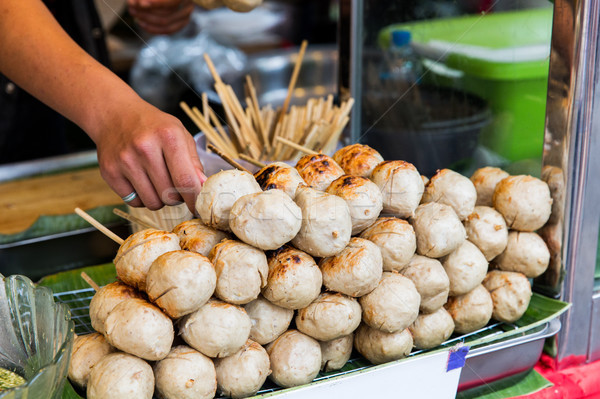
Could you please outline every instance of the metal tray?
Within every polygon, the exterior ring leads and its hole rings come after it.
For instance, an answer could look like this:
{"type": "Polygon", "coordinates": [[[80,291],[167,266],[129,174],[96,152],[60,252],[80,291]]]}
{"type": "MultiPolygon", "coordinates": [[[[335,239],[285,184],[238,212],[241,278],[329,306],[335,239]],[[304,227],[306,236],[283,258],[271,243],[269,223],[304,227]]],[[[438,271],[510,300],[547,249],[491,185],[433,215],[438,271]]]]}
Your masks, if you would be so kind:
{"type": "MultiPolygon", "coordinates": [[[[467,389],[530,369],[539,359],[544,343],[544,339],[557,333],[560,328],[560,322],[557,318],[549,322],[517,335],[483,344],[472,348],[468,355],[459,380],[459,390],[467,389]]],[[[76,333],[81,335],[94,332],[89,317],[89,304],[94,293],[93,289],[87,288],[65,292],[58,292],[54,294],[57,301],[65,303],[70,307],[76,333]]],[[[463,342],[468,338],[493,337],[518,326],[505,323],[494,323],[472,333],[459,336],[454,336],[439,346],[447,349],[463,342]]],[[[365,371],[376,366],[372,365],[358,354],[354,354],[349,362],[340,370],[327,373],[320,373],[315,380],[315,382],[365,371]]],[[[281,389],[268,380],[257,395],[273,393],[281,389]]],[[[438,349],[438,347],[430,351],[416,350],[410,353],[409,358],[414,358],[420,355],[426,356],[438,349]]]]}
{"type": "MultiPolygon", "coordinates": [[[[4,275],[21,274],[28,277],[35,282],[44,276],[62,271],[85,266],[100,264],[112,261],[119,247],[120,246],[91,226],[87,228],[49,235],[0,245],[0,273],[4,275]]],[[[118,222],[105,226],[118,235],[125,238],[130,234],[128,224],[118,222]]]]}
{"type": "Polygon", "coordinates": [[[459,380],[459,391],[471,388],[522,372],[531,369],[538,361],[543,350],[545,339],[556,335],[561,327],[561,321],[557,318],[520,336],[514,336],[506,340],[471,349],[468,355],[459,380]]]}

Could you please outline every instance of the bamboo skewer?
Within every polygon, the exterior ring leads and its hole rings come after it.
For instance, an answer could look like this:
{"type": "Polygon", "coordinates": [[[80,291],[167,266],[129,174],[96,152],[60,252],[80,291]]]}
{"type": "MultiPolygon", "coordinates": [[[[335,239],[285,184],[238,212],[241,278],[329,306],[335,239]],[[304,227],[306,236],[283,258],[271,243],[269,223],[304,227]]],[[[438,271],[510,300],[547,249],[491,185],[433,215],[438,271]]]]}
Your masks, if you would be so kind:
{"type": "Polygon", "coordinates": [[[315,155],[320,153],[295,143],[282,137],[276,137],[276,140],[283,144],[284,144],[297,150],[305,153],[311,155],[315,155]]]}
{"type": "Polygon", "coordinates": [[[290,82],[288,86],[288,92],[283,104],[281,112],[279,118],[280,122],[283,116],[287,111],[296,83],[302,63],[307,46],[308,43],[305,39],[301,44],[300,50],[295,63],[290,82]]]}
{"type": "Polygon", "coordinates": [[[228,156],[222,152],[217,148],[209,143],[208,148],[212,151],[214,152],[218,155],[224,160],[232,166],[237,169],[252,174],[250,171],[228,156]]]}
{"type": "Polygon", "coordinates": [[[81,209],[77,207],[74,211],[81,217],[101,232],[114,241],[120,245],[122,245],[124,241],[122,238],[118,236],[96,220],[87,213],[81,209]]]}
{"type": "Polygon", "coordinates": [[[100,289],[100,286],[86,273],[85,272],[81,272],[81,274],[80,274],[83,280],[87,282],[97,293],[100,289]]]}
{"type": "Polygon", "coordinates": [[[160,230],[159,228],[139,218],[129,214],[117,208],[114,208],[113,211],[114,214],[132,223],[135,223],[149,229],[155,229],[160,230]]]}

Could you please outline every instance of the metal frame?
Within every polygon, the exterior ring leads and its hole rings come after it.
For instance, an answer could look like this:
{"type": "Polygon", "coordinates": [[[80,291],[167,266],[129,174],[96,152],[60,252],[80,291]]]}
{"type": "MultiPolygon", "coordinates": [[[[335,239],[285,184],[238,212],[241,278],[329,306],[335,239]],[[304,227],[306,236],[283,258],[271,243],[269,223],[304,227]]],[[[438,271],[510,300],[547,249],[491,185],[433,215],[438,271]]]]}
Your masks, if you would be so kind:
{"type": "Polygon", "coordinates": [[[600,141],[600,86],[598,65],[600,65],[599,40],[600,2],[593,0],[555,0],[554,21],[551,50],[544,155],[543,162],[545,167],[553,167],[561,173],[565,191],[554,196],[555,201],[564,197],[564,204],[558,204],[562,219],[555,222],[555,227],[563,238],[559,248],[548,245],[554,252],[552,256],[565,261],[556,263],[561,270],[552,270],[539,281],[551,292],[560,293],[562,299],[574,305],[562,317],[563,326],[557,338],[557,362],[558,366],[595,360],[600,348],[600,335],[594,332],[594,324],[600,324],[598,317],[592,318],[594,287],[594,278],[600,216],[598,201],[600,197],[600,185],[594,179],[600,171],[600,141]]]}

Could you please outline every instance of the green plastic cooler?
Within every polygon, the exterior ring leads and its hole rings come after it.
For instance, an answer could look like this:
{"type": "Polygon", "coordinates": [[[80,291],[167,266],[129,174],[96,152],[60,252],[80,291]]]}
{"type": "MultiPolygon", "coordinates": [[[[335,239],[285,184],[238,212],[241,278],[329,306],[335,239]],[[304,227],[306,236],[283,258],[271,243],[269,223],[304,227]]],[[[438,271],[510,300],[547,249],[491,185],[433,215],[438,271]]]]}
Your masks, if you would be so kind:
{"type": "Polygon", "coordinates": [[[424,65],[428,68],[422,78],[423,82],[435,83],[465,90],[484,98],[488,103],[494,115],[493,122],[482,131],[480,143],[509,160],[514,161],[530,158],[538,158],[542,155],[552,19],[552,8],[473,15],[457,18],[432,20],[388,26],[380,33],[379,40],[384,49],[388,47],[393,30],[409,30],[412,35],[412,47],[424,57],[424,65]]]}

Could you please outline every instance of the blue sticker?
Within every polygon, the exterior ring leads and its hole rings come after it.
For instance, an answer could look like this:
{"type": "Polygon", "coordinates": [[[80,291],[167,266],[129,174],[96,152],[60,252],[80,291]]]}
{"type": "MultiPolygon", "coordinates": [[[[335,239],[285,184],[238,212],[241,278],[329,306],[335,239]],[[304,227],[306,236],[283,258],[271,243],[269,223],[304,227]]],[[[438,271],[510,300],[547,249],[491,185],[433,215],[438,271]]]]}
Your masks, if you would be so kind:
{"type": "Polygon", "coordinates": [[[459,344],[451,349],[449,352],[447,364],[447,372],[456,369],[461,368],[464,366],[467,354],[468,354],[470,347],[459,344]]]}

